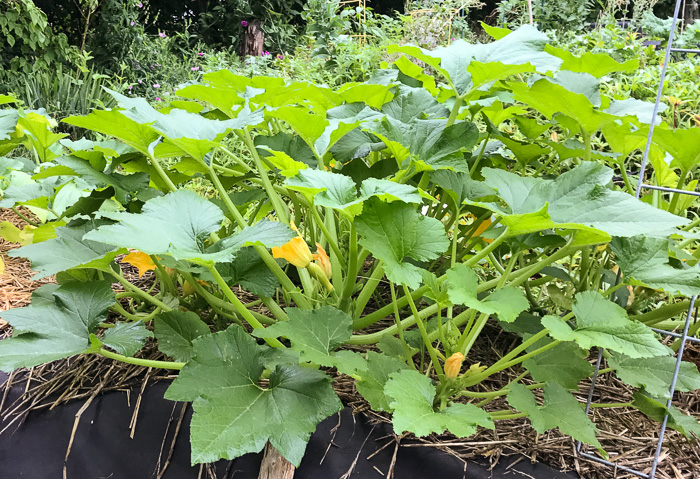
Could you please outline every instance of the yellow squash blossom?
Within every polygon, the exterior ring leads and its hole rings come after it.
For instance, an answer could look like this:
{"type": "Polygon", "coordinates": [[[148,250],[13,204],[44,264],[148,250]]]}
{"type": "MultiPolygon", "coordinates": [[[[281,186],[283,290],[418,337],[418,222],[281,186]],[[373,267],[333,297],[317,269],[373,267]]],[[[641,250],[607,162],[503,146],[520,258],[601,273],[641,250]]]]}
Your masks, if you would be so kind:
{"type": "Polygon", "coordinates": [[[138,251],[132,251],[122,259],[122,263],[123,262],[130,264],[138,269],[139,277],[141,277],[148,271],[156,269],[156,266],[149,255],[145,253],[138,251]]]}
{"type": "Polygon", "coordinates": [[[456,352],[449,357],[445,362],[444,370],[446,378],[450,379],[454,379],[459,375],[462,364],[464,360],[464,356],[461,352],[456,352]]]}
{"type": "MultiPolygon", "coordinates": [[[[306,242],[302,236],[299,233],[297,236],[285,244],[279,247],[272,247],[272,251],[273,257],[287,260],[290,263],[300,268],[307,268],[313,259],[313,256],[306,242]]],[[[298,233],[297,228],[292,221],[291,226],[298,233]]]]}

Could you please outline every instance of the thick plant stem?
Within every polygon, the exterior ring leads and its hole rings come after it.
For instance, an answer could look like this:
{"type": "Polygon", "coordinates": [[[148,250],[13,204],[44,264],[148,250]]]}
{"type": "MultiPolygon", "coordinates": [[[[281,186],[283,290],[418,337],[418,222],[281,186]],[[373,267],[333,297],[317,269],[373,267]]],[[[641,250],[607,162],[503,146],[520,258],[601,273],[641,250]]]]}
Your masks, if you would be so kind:
{"type": "MultiPolygon", "coordinates": [[[[668,211],[672,214],[676,214],[676,208],[681,195],[680,193],[673,193],[673,195],[669,207],[668,211]]],[[[683,189],[684,184],[689,172],[685,170],[682,170],[681,174],[678,181],[676,188],[680,190],[683,189]]]]}
{"type": "Polygon", "coordinates": [[[118,274],[113,271],[109,270],[104,270],[109,273],[123,285],[128,292],[137,296],[141,298],[166,311],[171,311],[173,308],[164,303],[157,298],[146,293],[133,285],[125,279],[118,274]]]}
{"type": "Polygon", "coordinates": [[[652,311],[642,314],[629,317],[629,319],[639,321],[649,326],[652,326],[667,319],[671,318],[687,311],[690,305],[690,300],[686,300],[680,302],[666,305],[652,311]]]}
{"type": "Polygon", "coordinates": [[[455,100],[455,102],[452,108],[450,115],[446,124],[446,126],[450,126],[454,124],[456,120],[459,113],[459,111],[464,99],[462,96],[457,96],[455,100]]]}
{"type": "Polygon", "coordinates": [[[347,265],[343,256],[338,246],[337,242],[326,226],[319,213],[316,206],[312,204],[309,208],[316,223],[319,228],[327,241],[331,249],[335,254],[343,270],[347,270],[347,265]]]}
{"type": "Polygon", "coordinates": [[[22,213],[14,206],[10,208],[22,219],[29,224],[36,227],[40,226],[40,223],[38,223],[32,220],[28,217],[22,213]]]}
{"type": "MultiPolygon", "coordinates": [[[[384,268],[381,261],[377,260],[378,262],[369,278],[366,282],[355,301],[354,323],[358,323],[362,319],[361,315],[365,307],[384,275],[384,268]]],[[[357,324],[353,324],[353,328],[360,329],[365,326],[357,324]]]]}
{"type": "Polygon", "coordinates": [[[171,192],[177,191],[177,188],[170,178],[166,173],[162,167],[159,162],[153,155],[149,154],[149,158],[153,167],[155,168],[158,174],[164,182],[171,192]]]}
{"type": "MultiPolygon", "coordinates": [[[[253,247],[266,265],[292,297],[299,307],[306,309],[310,309],[311,305],[296,287],[270,254],[265,246],[255,245],[253,247]]],[[[210,178],[230,214],[236,222],[242,228],[247,227],[247,223],[230,198],[215,172],[210,167],[210,178]]]]}
{"type": "Polygon", "coordinates": [[[263,185],[276,212],[281,221],[288,224],[290,220],[287,206],[274,188],[263,166],[253,141],[247,128],[243,128],[243,140],[250,151],[257,169],[259,175],[263,182],[263,185]]]}
{"type": "Polygon", "coordinates": [[[109,351],[103,348],[98,351],[99,354],[108,358],[120,361],[125,363],[137,365],[145,367],[149,367],[161,369],[167,369],[180,370],[187,364],[183,362],[175,362],[151,360],[129,357],[109,351]]]}
{"type": "Polygon", "coordinates": [[[339,309],[343,311],[348,312],[351,297],[355,287],[358,269],[357,233],[354,222],[350,222],[349,253],[348,251],[349,261],[347,269],[347,272],[339,306],[339,309]]]}
{"type": "Polygon", "coordinates": [[[408,299],[409,304],[414,316],[426,349],[427,349],[436,372],[439,379],[442,383],[444,380],[444,373],[440,364],[438,357],[430,339],[429,338],[425,325],[416,307],[412,297],[411,298],[409,288],[405,285],[403,285],[405,295],[408,299]]]}
{"type": "MultiPolygon", "coordinates": [[[[262,329],[264,327],[239,300],[223,279],[215,266],[206,267],[212,275],[226,297],[235,308],[237,313],[242,317],[255,329],[262,329]]],[[[268,338],[264,340],[272,347],[284,347],[284,345],[275,338],[268,338]]]]}
{"type": "MultiPolygon", "coordinates": [[[[531,277],[542,269],[558,260],[570,255],[583,246],[570,246],[563,248],[549,256],[523,269],[513,272],[508,277],[508,285],[517,286],[531,277]]],[[[393,305],[389,304],[372,313],[356,320],[353,327],[355,330],[364,328],[392,314],[393,305]]],[[[396,326],[391,326],[383,330],[365,335],[353,335],[348,342],[352,344],[369,344],[376,343],[384,334],[396,334],[396,326]]],[[[477,294],[495,287],[502,278],[497,278],[477,285],[477,294]]],[[[425,285],[412,292],[413,299],[419,299],[428,289],[425,285]]],[[[404,329],[416,323],[414,317],[410,317],[403,320],[404,329]]],[[[408,303],[408,299],[404,296],[397,300],[398,307],[404,308],[408,303]]],[[[437,310],[437,305],[432,305],[420,312],[423,314],[429,311],[433,315],[437,310]]],[[[447,276],[443,276],[437,279],[441,284],[447,276]]]]}
{"type": "Polygon", "coordinates": [[[478,254],[468,259],[464,264],[469,267],[476,265],[482,259],[486,257],[498,247],[501,243],[507,239],[509,232],[509,227],[506,227],[499,237],[497,238],[490,244],[485,248],[481,250],[478,254]]]}

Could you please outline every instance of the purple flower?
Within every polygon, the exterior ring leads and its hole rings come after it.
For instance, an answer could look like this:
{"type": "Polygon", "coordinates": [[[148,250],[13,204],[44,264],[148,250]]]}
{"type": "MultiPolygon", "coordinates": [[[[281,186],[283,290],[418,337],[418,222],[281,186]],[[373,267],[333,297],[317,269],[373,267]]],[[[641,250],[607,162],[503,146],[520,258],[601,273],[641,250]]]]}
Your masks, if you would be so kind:
{"type": "Polygon", "coordinates": [[[153,83],[153,88],[160,88],[160,84],[156,83],[154,85],[153,83]]]}
{"type": "Polygon", "coordinates": [[[269,56],[270,54],[270,52],[269,51],[265,51],[261,54],[264,56],[269,56]]]}
{"type": "Polygon", "coordinates": [[[159,36],[162,38],[166,38],[166,34],[163,32],[159,32],[159,36]]]}
{"type": "Polygon", "coordinates": [[[130,26],[134,26],[135,24],[134,20],[133,22],[132,20],[130,23],[130,26]]]}
{"type": "Polygon", "coordinates": [[[178,88],[174,88],[174,92],[178,91],[178,88]]]}
{"type": "Polygon", "coordinates": [[[156,97],[155,100],[156,101],[161,101],[161,98],[160,97],[156,97]]]}
{"type": "Polygon", "coordinates": [[[139,2],[138,5],[139,8],[143,8],[143,3],[139,2]]]}
{"type": "Polygon", "coordinates": [[[193,66],[192,68],[191,66],[191,71],[197,71],[201,68],[198,66],[193,66]]]}
{"type": "Polygon", "coordinates": [[[205,53],[201,52],[198,52],[198,56],[202,57],[205,56],[205,53]]]}
{"type": "Polygon", "coordinates": [[[130,84],[128,87],[128,90],[132,90],[133,88],[132,84],[131,86],[130,84]]]}
{"type": "Polygon", "coordinates": [[[142,84],[143,81],[140,79],[138,81],[139,84],[142,84]]]}
{"type": "Polygon", "coordinates": [[[283,60],[284,58],[284,56],[280,54],[277,54],[276,58],[280,60],[283,60]]]}
{"type": "Polygon", "coordinates": [[[243,27],[247,27],[248,26],[248,22],[244,20],[242,22],[241,20],[241,24],[243,27]]]}

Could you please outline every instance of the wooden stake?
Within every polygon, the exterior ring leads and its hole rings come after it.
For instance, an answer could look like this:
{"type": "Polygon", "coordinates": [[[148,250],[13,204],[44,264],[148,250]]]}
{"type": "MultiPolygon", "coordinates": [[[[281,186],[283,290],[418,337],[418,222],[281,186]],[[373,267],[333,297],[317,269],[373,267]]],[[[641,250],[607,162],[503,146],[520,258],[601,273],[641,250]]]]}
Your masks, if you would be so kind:
{"type": "Polygon", "coordinates": [[[284,458],[279,453],[269,442],[266,443],[264,454],[258,479],[291,479],[294,477],[295,467],[284,458]]]}
{"type": "Polygon", "coordinates": [[[532,0],[528,0],[528,5],[529,21],[530,25],[533,25],[533,13],[532,0]]]}

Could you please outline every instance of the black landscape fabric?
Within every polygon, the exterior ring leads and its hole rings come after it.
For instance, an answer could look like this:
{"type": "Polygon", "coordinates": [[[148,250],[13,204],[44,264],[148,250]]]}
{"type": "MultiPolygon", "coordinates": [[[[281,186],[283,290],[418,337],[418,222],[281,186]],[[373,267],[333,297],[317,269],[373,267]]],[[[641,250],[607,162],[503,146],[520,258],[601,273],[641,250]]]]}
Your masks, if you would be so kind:
{"type": "MultiPolygon", "coordinates": [[[[150,385],[143,391],[133,440],[129,428],[139,390],[110,392],[95,398],[82,414],[68,459],[65,463],[65,478],[70,479],[147,479],[158,477],[160,459],[161,469],[169,455],[174,434],[183,406],[185,416],[168,466],[161,479],[192,479],[212,477],[190,465],[189,422],[192,412],[190,406],[165,400],[163,394],[169,384],[161,382],[150,385]]],[[[320,424],[310,440],[305,457],[295,475],[295,479],[385,478],[394,455],[395,445],[390,424],[371,425],[365,416],[345,408],[341,413],[331,416],[320,424]]],[[[18,428],[19,420],[0,435],[0,479],[61,479],[64,475],[64,461],[76,414],[86,402],[76,400],[50,410],[46,408],[30,413],[18,428]]],[[[531,464],[526,458],[505,471],[515,458],[504,458],[494,471],[475,463],[466,464],[452,456],[432,447],[403,447],[398,448],[394,472],[395,479],[422,479],[436,477],[443,479],[474,479],[532,477],[540,479],[564,479],[578,476],[560,473],[542,464],[531,464]]],[[[233,461],[221,461],[215,465],[217,479],[257,479],[262,454],[248,454],[233,461]]],[[[5,403],[5,409],[24,389],[15,385],[5,403]]],[[[6,376],[0,376],[0,385],[6,380],[6,376]]],[[[6,423],[0,423],[0,430],[5,428],[6,423]]]]}

